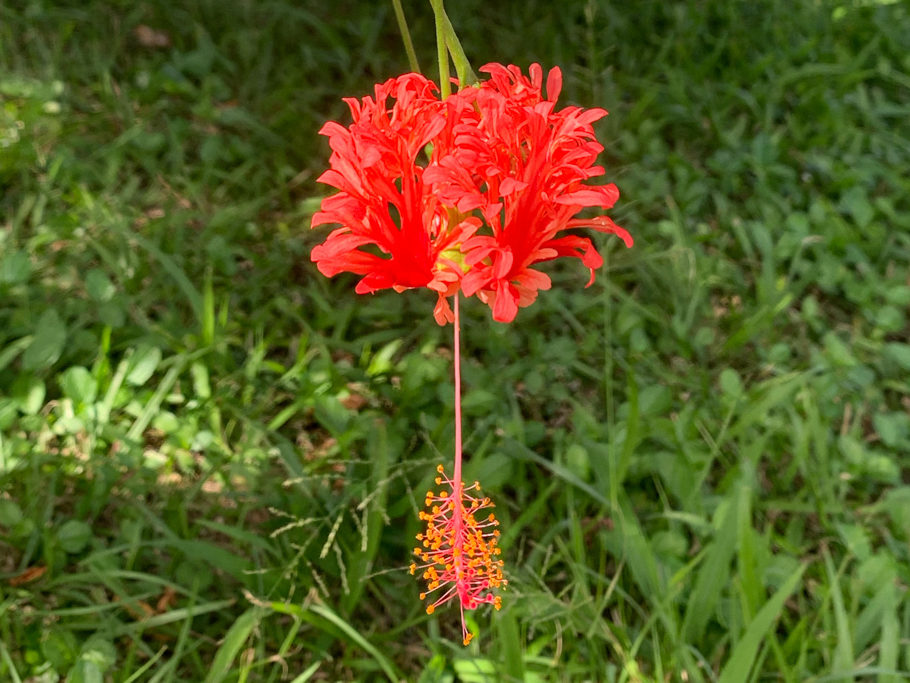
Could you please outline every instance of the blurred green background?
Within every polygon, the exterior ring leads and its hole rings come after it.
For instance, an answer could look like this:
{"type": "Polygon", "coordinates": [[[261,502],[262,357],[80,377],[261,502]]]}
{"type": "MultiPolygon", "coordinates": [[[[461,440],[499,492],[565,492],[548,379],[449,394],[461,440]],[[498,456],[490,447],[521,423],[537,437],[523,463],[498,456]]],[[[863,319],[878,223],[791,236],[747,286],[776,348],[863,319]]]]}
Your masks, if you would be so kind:
{"type": "MultiPolygon", "coordinates": [[[[450,330],[434,325],[431,292],[356,296],[352,278],[323,279],[307,256],[327,232],[309,233],[309,219],[327,190],[314,182],[327,164],[328,147],[316,132],[327,119],[347,121],[342,97],[367,95],[374,84],[408,69],[390,2],[5,1],[0,14],[0,681],[303,681],[307,680],[534,681],[900,681],[910,676],[910,326],[910,10],[904,2],[516,1],[451,0],[449,14],[475,69],[488,61],[563,67],[563,102],[611,110],[598,129],[607,175],[623,192],[612,216],[636,237],[634,250],[597,236],[607,262],[590,290],[579,263],[551,264],[554,287],[509,325],[496,324],[477,301],[464,306],[466,478],[478,478],[497,503],[509,586],[502,611],[470,614],[478,638],[464,649],[454,608],[426,616],[408,565],[420,502],[436,466],[453,452],[450,330]]],[[[434,77],[432,16],[427,2],[404,3],[423,68],[434,77]]]]}

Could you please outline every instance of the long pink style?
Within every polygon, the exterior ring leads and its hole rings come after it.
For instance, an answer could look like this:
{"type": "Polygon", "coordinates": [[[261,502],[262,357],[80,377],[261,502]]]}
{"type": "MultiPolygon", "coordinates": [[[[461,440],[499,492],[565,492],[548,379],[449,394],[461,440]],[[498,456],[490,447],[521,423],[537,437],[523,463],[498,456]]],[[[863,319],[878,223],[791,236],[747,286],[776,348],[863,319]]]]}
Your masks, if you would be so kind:
{"type": "Polygon", "coordinates": [[[455,440],[454,471],[453,475],[455,504],[453,518],[453,554],[456,560],[456,581],[455,585],[459,587],[459,606],[463,634],[466,639],[468,633],[465,622],[464,615],[465,594],[464,568],[465,558],[463,525],[464,527],[463,510],[464,486],[462,479],[462,425],[461,400],[460,325],[460,295],[456,292],[454,296],[454,319],[453,323],[454,331],[454,364],[455,416],[455,440]]]}
{"type": "Polygon", "coordinates": [[[441,490],[427,492],[425,500],[426,511],[421,511],[418,516],[426,525],[426,530],[415,536],[420,543],[413,553],[423,562],[410,564],[411,574],[422,570],[421,576],[428,584],[420,599],[428,599],[427,614],[433,614],[436,608],[452,600],[458,600],[464,646],[468,645],[472,638],[465,621],[465,613],[487,603],[497,609],[501,608],[501,598],[492,592],[507,585],[502,573],[503,563],[500,558],[498,522],[491,510],[495,506],[488,497],[480,495],[480,484],[476,481],[465,487],[462,478],[463,446],[461,396],[460,303],[456,293],[453,313],[454,339],[455,425],[455,461],[453,478],[448,478],[442,465],[438,465],[435,483],[441,490]]]}

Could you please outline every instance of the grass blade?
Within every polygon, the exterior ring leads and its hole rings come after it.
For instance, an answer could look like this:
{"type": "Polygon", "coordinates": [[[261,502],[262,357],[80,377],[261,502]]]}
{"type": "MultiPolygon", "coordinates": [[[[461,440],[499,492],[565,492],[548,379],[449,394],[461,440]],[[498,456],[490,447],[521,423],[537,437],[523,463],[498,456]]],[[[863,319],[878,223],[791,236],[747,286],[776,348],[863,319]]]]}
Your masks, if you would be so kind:
{"type": "MultiPolygon", "coordinates": [[[[837,640],[832,668],[832,672],[836,674],[843,674],[849,672],[854,666],[854,661],[852,645],[853,640],[850,629],[850,619],[847,614],[839,582],[839,577],[829,553],[825,548],[823,552],[826,571],[828,576],[831,599],[833,606],[837,636],[837,640]]],[[[846,680],[853,680],[852,676],[846,680]]]]}
{"type": "Polygon", "coordinates": [[[807,566],[802,564],[785,582],[781,587],[759,611],[747,628],[741,639],[737,642],[732,651],[730,657],[719,678],[717,683],[742,683],[748,680],[749,673],[756,660],[756,656],[762,641],[770,630],[777,619],[787,599],[796,588],[807,566]]]}
{"type": "Polygon", "coordinates": [[[707,550],[704,563],[697,577],[694,590],[687,608],[684,621],[684,633],[688,642],[700,642],[708,621],[713,614],[721,594],[717,587],[727,585],[731,571],[730,564],[736,549],[736,538],[738,523],[738,508],[734,501],[730,501],[723,515],[716,538],[707,550]]]}
{"type": "Polygon", "coordinates": [[[208,675],[205,679],[206,683],[217,683],[225,679],[229,672],[231,664],[243,646],[252,631],[260,622],[264,613],[263,609],[259,607],[251,607],[237,619],[228,631],[214,658],[208,675]]]}
{"type": "Polygon", "coordinates": [[[308,609],[332,624],[347,636],[349,640],[360,647],[373,657],[390,681],[396,681],[400,678],[390,661],[372,644],[368,641],[355,629],[332,610],[324,605],[311,605],[308,609]]]}
{"type": "Polygon", "coordinates": [[[893,671],[896,673],[883,673],[878,676],[878,683],[897,683],[899,679],[897,673],[900,637],[899,632],[900,627],[897,612],[898,602],[893,582],[888,587],[891,598],[882,616],[881,635],[879,643],[879,668],[889,671],[893,671]]]}
{"type": "Polygon", "coordinates": [[[322,663],[321,659],[320,661],[315,662],[306,669],[299,675],[292,680],[291,683],[304,683],[309,680],[318,670],[322,663]]]}

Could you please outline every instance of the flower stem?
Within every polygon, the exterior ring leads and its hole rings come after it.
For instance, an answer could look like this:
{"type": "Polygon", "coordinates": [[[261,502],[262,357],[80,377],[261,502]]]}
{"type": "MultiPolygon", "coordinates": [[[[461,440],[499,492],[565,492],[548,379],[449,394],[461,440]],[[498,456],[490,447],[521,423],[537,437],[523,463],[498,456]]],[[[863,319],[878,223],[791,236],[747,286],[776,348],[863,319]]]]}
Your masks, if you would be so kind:
{"type": "Polygon", "coordinates": [[[411,70],[416,73],[420,73],[421,71],[414,47],[409,30],[405,15],[401,4],[401,0],[392,0],[392,2],[396,18],[402,37],[411,70]]]}
{"type": "Polygon", "coordinates": [[[434,13],[437,49],[437,56],[439,68],[440,90],[441,99],[446,99],[451,93],[451,85],[449,81],[449,64],[448,51],[446,43],[446,16],[443,4],[443,0],[431,0],[432,9],[434,13]]]}
{"type": "Polygon", "coordinates": [[[446,44],[455,67],[459,83],[459,87],[464,87],[477,83],[478,79],[469,62],[462,46],[447,15],[443,10],[443,18],[445,26],[446,44]]]}

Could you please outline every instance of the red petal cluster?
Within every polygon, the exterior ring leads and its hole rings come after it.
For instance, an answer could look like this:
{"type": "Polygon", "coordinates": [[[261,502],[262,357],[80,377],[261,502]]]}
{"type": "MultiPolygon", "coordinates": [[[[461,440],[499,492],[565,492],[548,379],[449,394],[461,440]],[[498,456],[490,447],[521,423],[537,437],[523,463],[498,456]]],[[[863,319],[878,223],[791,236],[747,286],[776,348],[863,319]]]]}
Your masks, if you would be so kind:
{"type": "Polygon", "coordinates": [[[434,157],[444,153],[447,126],[458,119],[458,108],[466,105],[458,99],[440,102],[434,84],[420,74],[407,74],[376,86],[374,98],[346,99],[354,121],[348,128],[330,121],[319,131],[328,137],[331,149],[330,168],[317,179],[340,190],[322,201],[322,209],[313,216],[312,226],[340,222],[324,243],[314,248],[311,257],[323,274],[330,277],[344,271],[363,275],[356,288],[357,293],[369,293],[386,288],[402,289],[425,286],[440,293],[441,306],[457,289],[462,270],[444,254],[447,250],[457,255],[459,246],[481,226],[478,217],[457,214],[439,201],[433,187],[424,182],[424,170],[434,157]]]}
{"type": "Polygon", "coordinates": [[[565,255],[579,258],[591,271],[590,284],[602,259],[588,238],[561,232],[585,226],[617,235],[631,248],[632,236],[606,216],[580,220],[575,216],[585,207],[611,208],[620,194],[615,185],[587,186],[584,181],[605,171],[594,163],[603,148],[595,139],[592,123],[606,115],[605,109],[555,108],[562,81],[558,67],[549,72],[544,96],[542,67],[533,63],[526,78],[518,67],[491,64],[480,69],[491,77],[478,87],[466,87],[441,102],[434,84],[419,74],[406,74],[376,87],[375,98],[348,99],[354,122],[346,128],[331,121],[322,128],[332,147],[331,168],[318,179],[340,191],[325,199],[312,224],[341,223],[311,255],[322,273],[329,276],[345,271],[363,275],[355,291],[363,293],[389,288],[428,287],[440,293],[435,315],[439,323],[452,319],[446,298],[460,289],[467,297],[475,294],[491,307],[495,321],[513,321],[519,307],[533,303],[539,290],[550,288],[550,277],[530,266],[565,255]]]}

